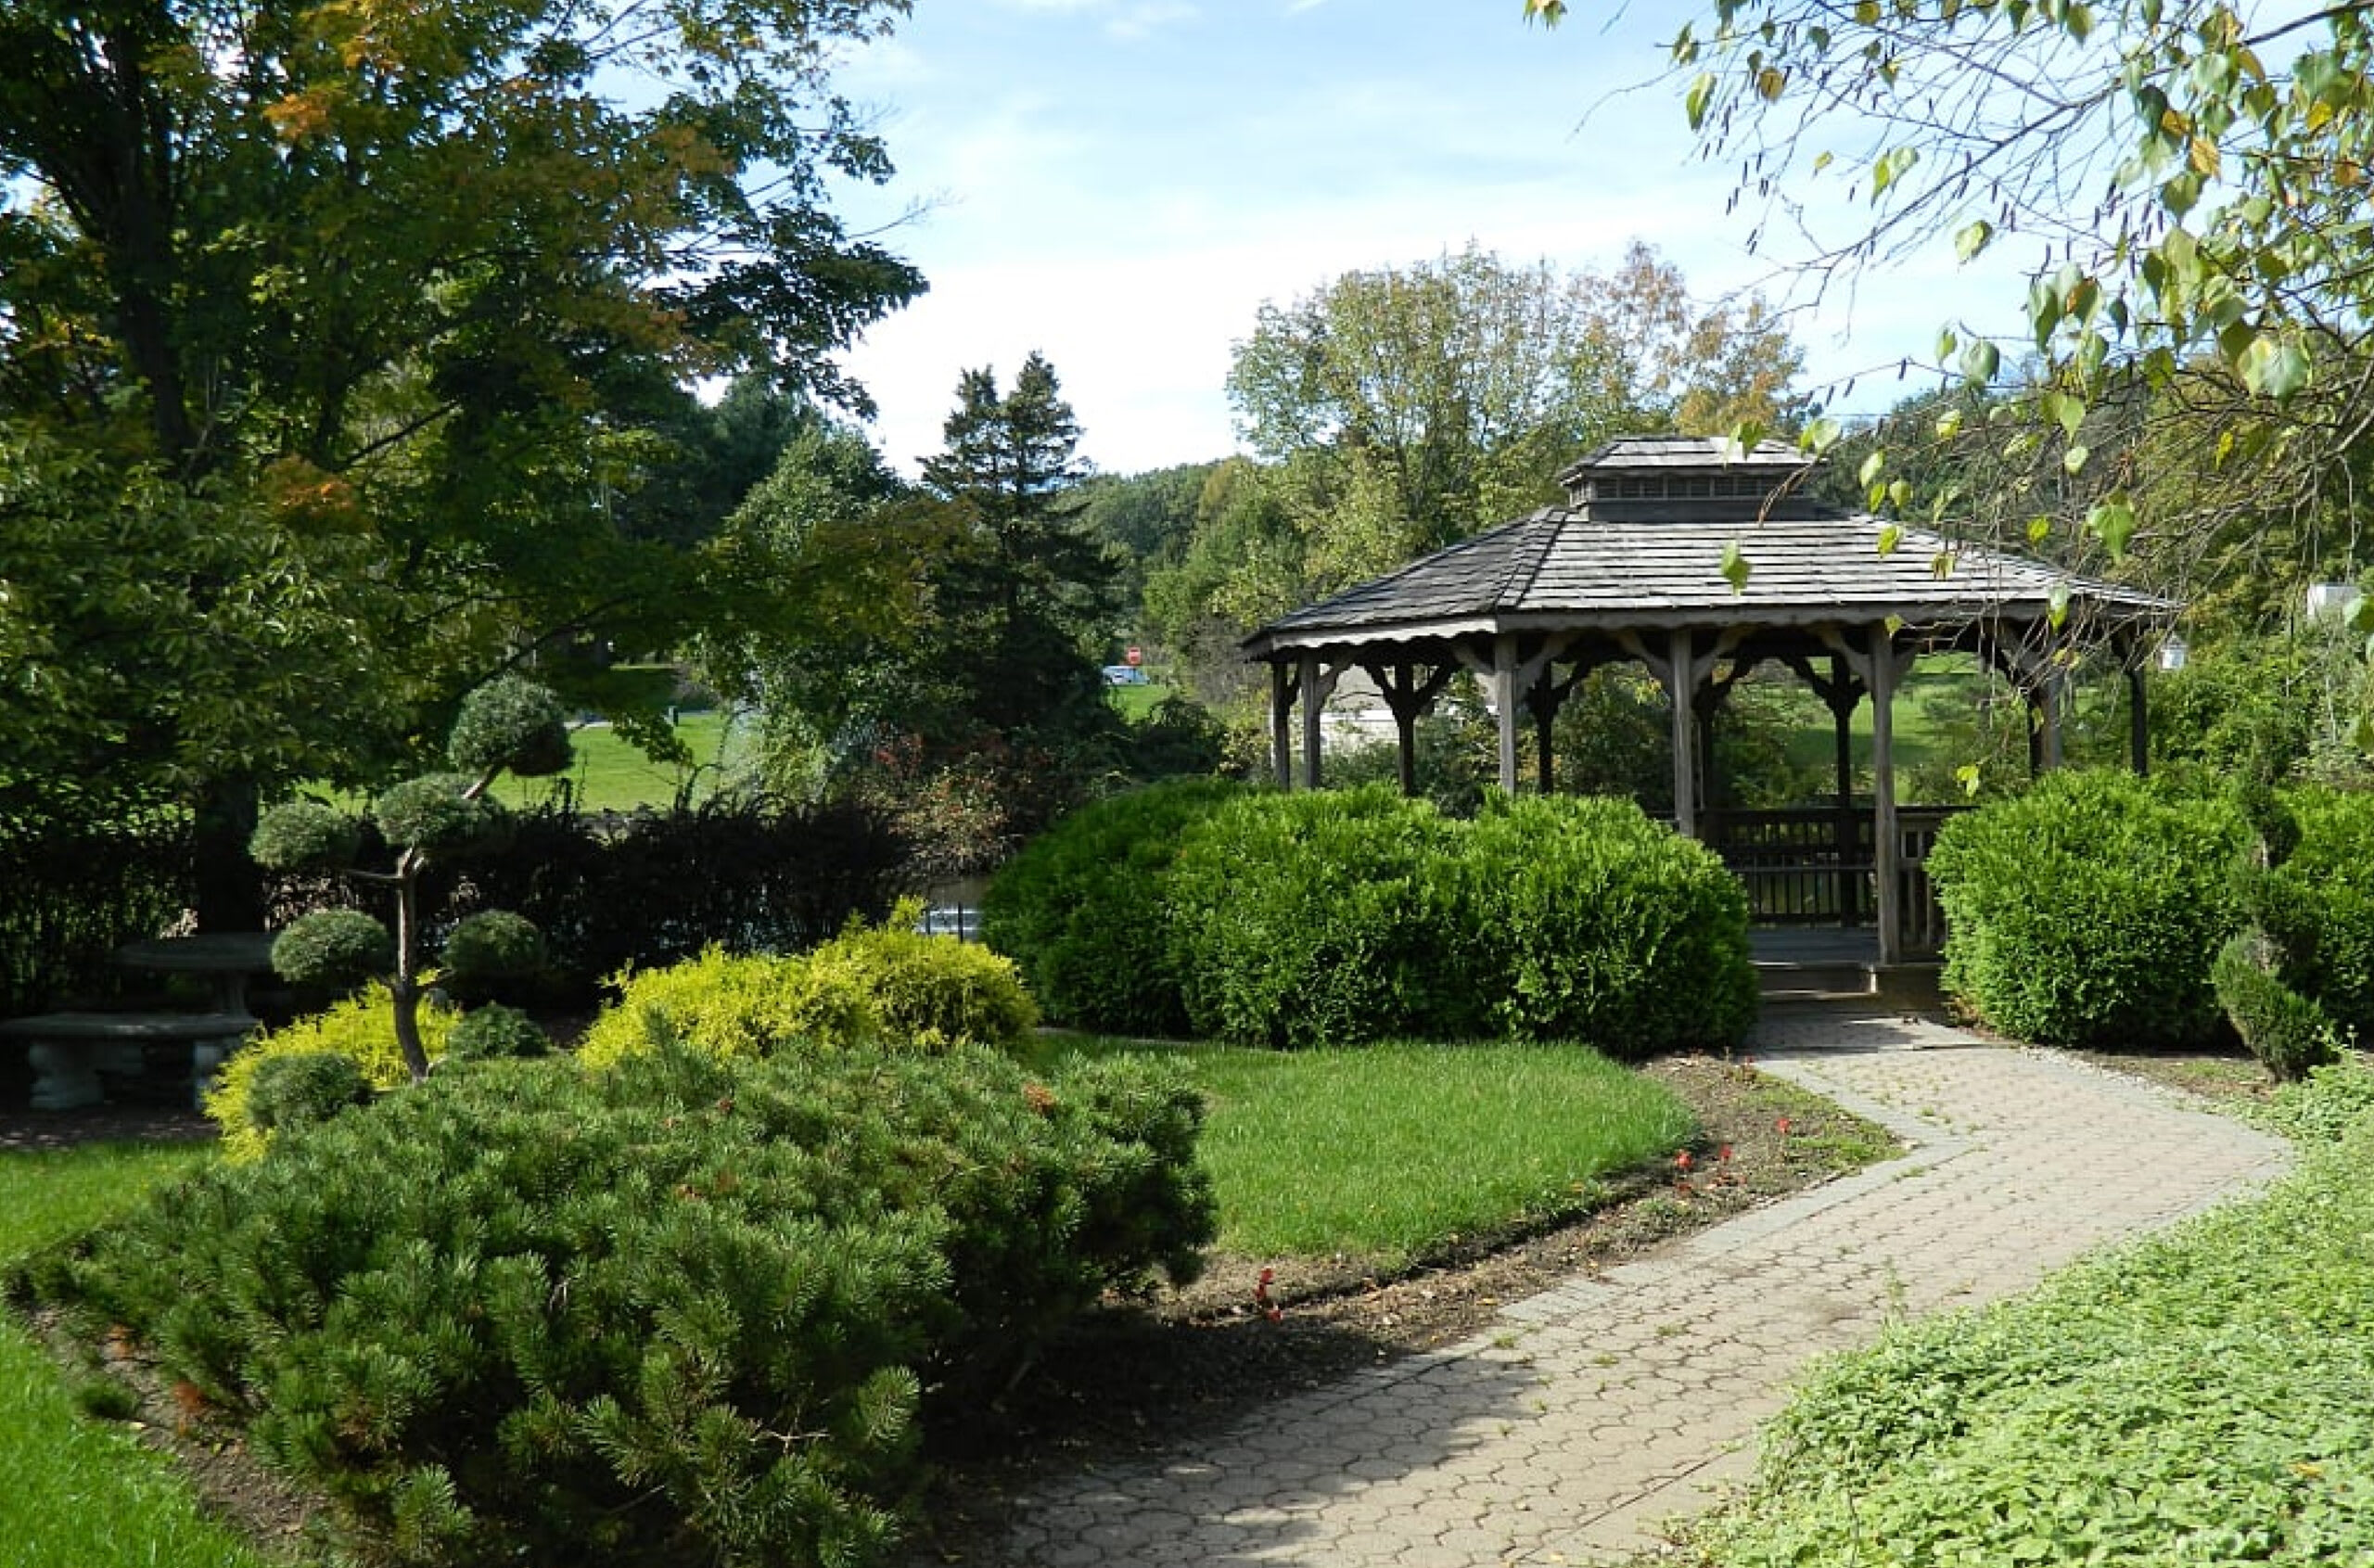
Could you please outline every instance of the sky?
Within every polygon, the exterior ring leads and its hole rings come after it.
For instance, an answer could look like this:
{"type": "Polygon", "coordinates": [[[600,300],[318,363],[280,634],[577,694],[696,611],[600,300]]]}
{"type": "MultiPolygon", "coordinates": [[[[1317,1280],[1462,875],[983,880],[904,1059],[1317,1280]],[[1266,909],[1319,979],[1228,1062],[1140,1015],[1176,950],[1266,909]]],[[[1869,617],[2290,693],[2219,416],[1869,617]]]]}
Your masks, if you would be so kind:
{"type": "MultiPolygon", "coordinates": [[[[1702,300],[1752,287],[1781,306],[1833,413],[1880,413],[1917,386],[1895,381],[1900,360],[1925,357],[1949,318],[2001,332],[2016,325],[2022,294],[2006,261],[1995,277],[1964,274],[1946,251],[1811,300],[1783,266],[1806,252],[1793,236],[1749,253],[1759,208],[1729,210],[1736,171],[1697,160],[1676,83],[1658,81],[1664,46],[1691,10],[1674,4],[1576,6],[1558,30],[1526,25],[1519,0],[920,0],[891,39],[859,48],[836,70],[836,89],[874,110],[900,175],[887,189],[844,188],[835,199],[845,219],[922,268],[931,292],[869,333],[847,363],[877,401],[876,444],[902,469],[938,450],[960,372],[988,365],[1005,386],[1030,351],[1046,354],[1082,427],[1082,455],[1116,475],[1220,457],[1239,449],[1224,389],[1233,344],[1250,335],[1263,302],[1289,305],[1349,270],[1416,265],[1474,244],[1512,262],[1606,272],[1637,238],[1678,266],[1702,300]]],[[[1834,201],[1819,210],[1847,223],[1852,206],[1834,201]]]]}

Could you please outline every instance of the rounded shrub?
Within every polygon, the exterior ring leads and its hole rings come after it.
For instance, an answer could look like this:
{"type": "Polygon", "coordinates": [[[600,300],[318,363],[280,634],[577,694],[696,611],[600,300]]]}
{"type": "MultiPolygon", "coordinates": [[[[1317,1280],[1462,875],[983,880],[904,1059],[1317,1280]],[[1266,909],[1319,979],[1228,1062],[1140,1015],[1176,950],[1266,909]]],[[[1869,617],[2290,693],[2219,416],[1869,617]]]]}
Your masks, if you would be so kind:
{"type": "Polygon", "coordinates": [[[455,1568],[524,1562],[853,1564],[884,1562],[921,1476],[916,1434],[926,1394],[957,1417],[1015,1379],[1064,1324],[1108,1291],[1135,1289],[1160,1269],[1190,1277],[1213,1227],[1212,1197],[1192,1154],[1200,1102],[1168,1065],[1123,1060],[1041,1079],[998,1052],[963,1048],[943,1055],[797,1054],[734,1062],[669,1049],[590,1073],[565,1060],[478,1063],[351,1115],[284,1134],[271,1160],[216,1167],[118,1223],[25,1266],[13,1281],[97,1332],[115,1325],[245,1429],[251,1446],[321,1499],[339,1560],[455,1568]]]}
{"type": "Polygon", "coordinates": [[[477,781],[456,774],[431,774],[393,784],[374,801],[373,819],[389,845],[446,857],[494,852],[504,846],[510,830],[509,813],[496,801],[466,793],[477,781]]]}
{"type": "Polygon", "coordinates": [[[573,760],[564,709],[554,692],[517,676],[505,675],[476,689],[465,698],[448,738],[448,757],[455,768],[466,774],[481,775],[504,769],[523,777],[547,776],[565,771],[573,760]]]}
{"type": "Polygon", "coordinates": [[[465,917],[451,930],[441,949],[441,966],[449,978],[467,984],[532,974],[542,965],[545,949],[540,930],[525,917],[504,911],[484,911],[465,917]]]}
{"type": "Polygon", "coordinates": [[[2041,1043],[2110,1047],[2198,1044],[2215,1035],[2223,1017],[2211,981],[2212,962],[2239,923],[2233,873],[2248,836],[2240,813],[2228,798],[2180,796],[2118,771],[2065,771],[2048,774],[2024,794],[1948,821],[1927,863],[1948,923],[1944,984],[1991,1026],[2013,1037],[2041,1043]]]}
{"type": "Polygon", "coordinates": [[[1461,886],[1452,850],[1453,827],[1426,801],[1406,799],[1385,785],[1345,791],[1247,794],[1221,805],[1187,832],[1169,876],[1176,965],[1188,1020],[1197,1032],[1242,1043],[1281,1047],[1361,1042],[1404,1033],[1459,1039],[1483,1033],[1490,1001],[1458,961],[1469,945],[1459,941],[1461,886]]]}
{"type": "Polygon", "coordinates": [[[1244,793],[1244,786],[1216,780],[1178,780],[1114,796],[1076,811],[1035,840],[996,874],[982,903],[985,944],[1014,960],[1032,995],[1052,1019],[1077,1026],[1120,1034],[1173,1038],[1190,1026],[1170,935],[1169,878],[1185,832],[1220,806],[1244,793]]]}
{"type": "Polygon", "coordinates": [[[1714,852],[1650,820],[1631,800],[1569,797],[1493,797],[1465,832],[1461,850],[1468,887],[1461,938],[1469,947],[1465,971],[1492,977],[1487,993],[1500,1031],[1518,1039],[1583,1039],[1614,1057],[1632,1059],[1679,1048],[1728,1049],[1742,1039],[1756,1014],[1757,987],[1750,953],[1745,891],[1714,852]]]}
{"type": "Polygon", "coordinates": [[[259,1133],[325,1121],[343,1109],[369,1103],[375,1090],[353,1058],[334,1051],[300,1051],[274,1055],[257,1064],[245,1103],[249,1124],[259,1133]]]}
{"type": "Polygon", "coordinates": [[[320,802],[302,800],[277,805],[262,814],[249,842],[249,855],[261,865],[271,871],[342,870],[353,863],[361,848],[361,824],[346,814],[320,802]]]}
{"type": "Polygon", "coordinates": [[[539,1057],[552,1052],[550,1035],[525,1012],[496,1002],[474,1008],[464,1013],[452,1029],[447,1044],[448,1060],[464,1061],[539,1057]]]}
{"type": "Polygon", "coordinates": [[[350,986],[393,970],[396,953],[394,938],[379,921],[356,910],[322,910],[298,917],[275,937],[269,953],[274,971],[283,978],[298,985],[350,986]]]}
{"type": "MultiPolygon", "coordinates": [[[[248,1041],[228,1057],[204,1102],[205,1112],[220,1127],[224,1153],[234,1163],[260,1158],[271,1141],[271,1135],[259,1126],[248,1108],[257,1073],[280,1056],[335,1054],[352,1062],[373,1090],[388,1090],[410,1084],[411,1078],[394,1033],[390,998],[385,984],[377,982],[318,1013],[307,1015],[248,1041]]],[[[424,1045],[432,1061],[446,1055],[457,1016],[448,1008],[424,1007],[417,1017],[424,1045]]]]}
{"type": "Polygon", "coordinates": [[[2300,835],[2289,860],[2270,878],[2305,916],[2287,982],[2319,1003],[2344,1035],[2354,1035],[2361,1044],[2374,1044],[2374,794],[2304,787],[2287,797],[2300,835]]]}

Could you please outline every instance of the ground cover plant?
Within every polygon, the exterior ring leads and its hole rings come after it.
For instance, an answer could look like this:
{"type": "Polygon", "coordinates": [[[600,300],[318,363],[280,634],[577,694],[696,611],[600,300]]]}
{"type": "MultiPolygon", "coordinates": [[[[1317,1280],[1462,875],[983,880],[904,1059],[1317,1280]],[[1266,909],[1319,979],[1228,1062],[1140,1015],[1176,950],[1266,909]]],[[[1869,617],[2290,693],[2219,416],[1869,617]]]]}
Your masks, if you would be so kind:
{"type": "MultiPolygon", "coordinates": [[[[129,1430],[86,1420],[92,1385],[61,1380],[57,1363],[19,1324],[0,1323],[0,1535],[19,1568],[114,1568],[161,1562],[185,1568],[255,1568],[263,1561],[228,1527],[203,1513],[161,1455],[143,1447],[129,1430]]],[[[215,1158],[214,1150],[196,1142],[0,1152],[0,1264],[128,1210],[150,1189],[202,1169],[215,1158]]]]}
{"type": "Polygon", "coordinates": [[[2362,1562],[2374,1552],[2374,1263],[2363,1242],[2374,1224],[2374,1086],[2364,1064],[2353,1062],[2278,1091],[2278,1113],[2293,1129],[2329,1140],[2304,1151],[2302,1167],[2264,1198],[2228,1207],[2063,1273],[2033,1295],[1987,1309],[1893,1328],[1876,1347],[1830,1361],[1766,1435],[1759,1479],[1744,1503],[1695,1533],[1706,1559],[1734,1568],[1795,1563],[2084,1562],[2119,1564],[2362,1562]]]}

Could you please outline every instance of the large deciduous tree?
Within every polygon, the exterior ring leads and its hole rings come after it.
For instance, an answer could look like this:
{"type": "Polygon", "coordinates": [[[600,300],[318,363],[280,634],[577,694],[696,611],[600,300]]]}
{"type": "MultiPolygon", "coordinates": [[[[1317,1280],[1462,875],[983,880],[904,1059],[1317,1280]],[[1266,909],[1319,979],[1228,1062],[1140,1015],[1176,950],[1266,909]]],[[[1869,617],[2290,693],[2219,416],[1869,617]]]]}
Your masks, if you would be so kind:
{"type": "MultiPolygon", "coordinates": [[[[2017,246],[2030,258],[2025,337],[2010,342],[1947,322],[1937,345],[1938,368],[1986,386],[2018,357],[2020,419],[1995,422],[1998,447],[2044,441],[2059,466],[2090,478],[2073,506],[2037,509],[2029,526],[2075,523],[2114,555],[2155,537],[2184,559],[2223,559],[2237,534],[2278,529],[2319,550],[2362,485],[2366,433],[2374,424],[2374,236],[2363,220],[2374,138],[2374,10],[2355,4],[2251,12],[2222,0],[1908,0],[1838,6],[1824,0],[1715,0],[1674,42],[1676,85],[1704,147],[1742,169],[1743,187],[1802,213],[1818,182],[1841,182],[1866,212],[1806,259],[1823,277],[1947,246],[1964,259],[2017,246]],[[2105,472],[2089,421],[2108,403],[2146,434],[2115,451],[2138,460],[2105,472]],[[2186,481],[2145,488],[2173,463],[2186,481]]],[[[1527,16],[1557,21],[1566,0],[1524,0],[1527,16]]],[[[1884,454],[1875,498],[1889,498],[1884,454]]]]}
{"type": "Polygon", "coordinates": [[[829,355],[923,286],[910,267],[843,232],[827,206],[833,178],[886,179],[885,150],[828,85],[835,48],[883,31],[904,0],[22,0],[0,10],[0,424],[14,459],[0,481],[0,523],[43,523],[41,553],[0,558],[0,640],[20,654],[10,679],[39,700],[0,705],[7,785],[102,774],[211,804],[232,834],[254,790],[296,774],[360,775],[503,663],[607,642],[656,649],[723,608],[669,528],[635,528],[618,504],[669,451],[665,427],[693,377],[760,366],[821,399],[862,404],[829,355]],[[114,590],[126,528],[149,550],[139,589],[162,606],[136,682],[108,682],[89,669],[148,613],[114,590]]]}

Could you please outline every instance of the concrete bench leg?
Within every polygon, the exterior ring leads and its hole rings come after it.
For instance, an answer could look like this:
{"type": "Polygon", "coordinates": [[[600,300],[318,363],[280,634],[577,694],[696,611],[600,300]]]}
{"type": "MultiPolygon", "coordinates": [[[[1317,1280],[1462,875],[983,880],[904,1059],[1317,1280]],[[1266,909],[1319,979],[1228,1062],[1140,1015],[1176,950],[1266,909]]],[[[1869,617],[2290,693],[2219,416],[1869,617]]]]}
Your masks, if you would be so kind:
{"type": "Polygon", "coordinates": [[[135,1044],[43,1039],[29,1044],[26,1056],[35,1075],[30,1103],[33,1109],[45,1111],[76,1109],[103,1103],[105,1096],[99,1072],[137,1073],[142,1065],[140,1048],[135,1044]]]}

